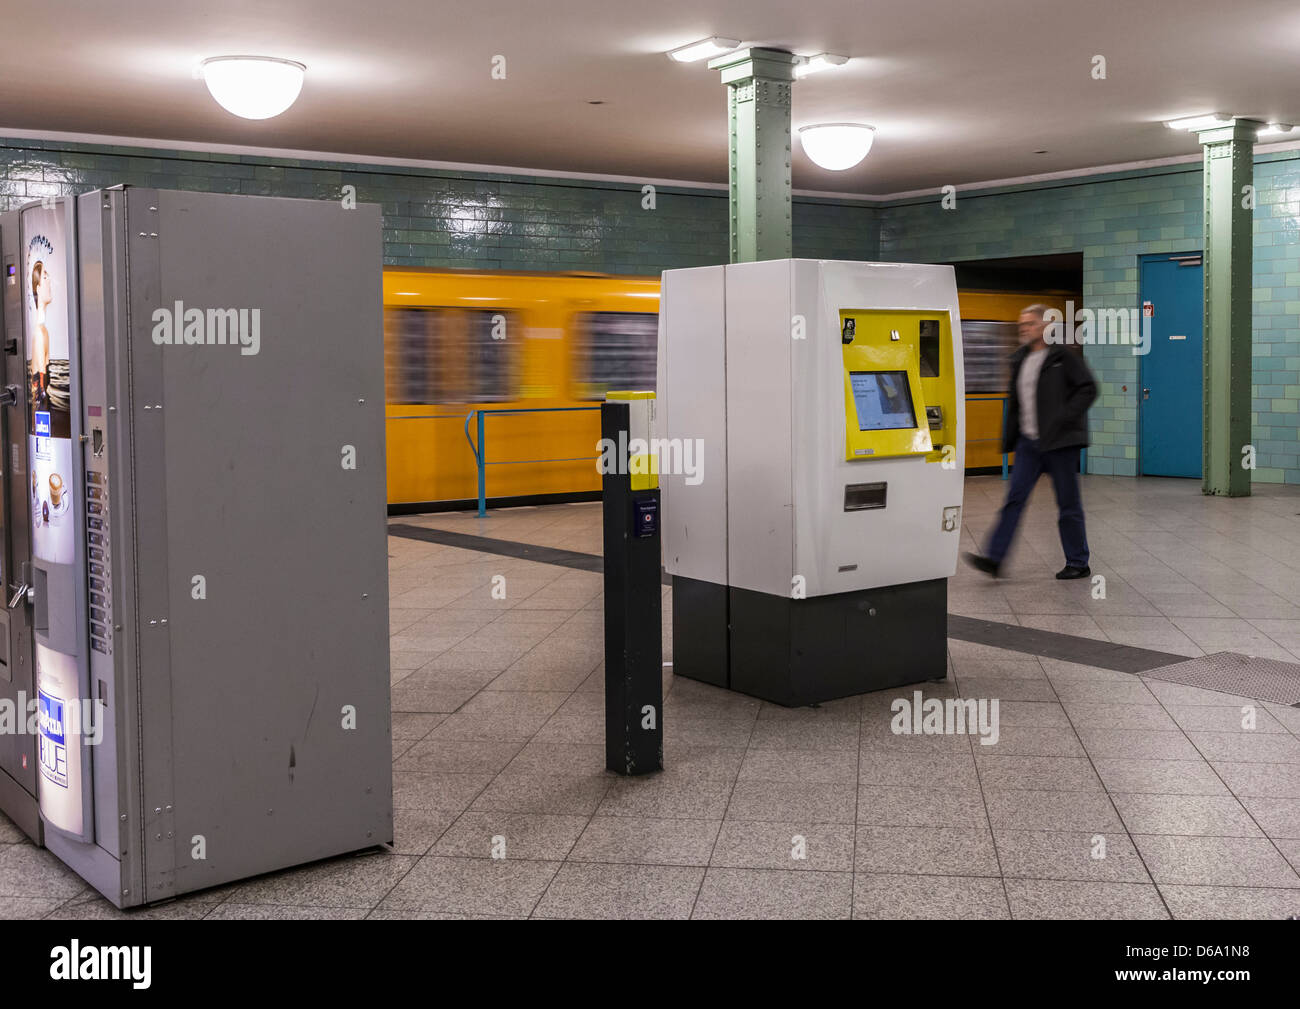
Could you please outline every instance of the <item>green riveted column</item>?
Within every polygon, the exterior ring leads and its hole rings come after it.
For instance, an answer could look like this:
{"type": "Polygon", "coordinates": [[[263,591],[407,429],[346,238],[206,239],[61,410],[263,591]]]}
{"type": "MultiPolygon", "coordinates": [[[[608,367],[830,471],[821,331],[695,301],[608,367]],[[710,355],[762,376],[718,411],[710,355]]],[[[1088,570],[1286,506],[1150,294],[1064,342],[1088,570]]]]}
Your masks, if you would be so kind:
{"type": "Polygon", "coordinates": [[[1251,493],[1251,471],[1243,465],[1245,447],[1251,443],[1252,341],[1252,287],[1253,147],[1260,122],[1238,119],[1224,126],[1199,132],[1204,149],[1204,317],[1203,494],[1245,497],[1251,493]]]}
{"type": "Polygon", "coordinates": [[[728,86],[729,134],[730,258],[732,263],[787,258],[792,255],[791,184],[791,92],[796,57],[789,52],[754,47],[711,60],[708,67],[720,70],[722,83],[728,86]]]}

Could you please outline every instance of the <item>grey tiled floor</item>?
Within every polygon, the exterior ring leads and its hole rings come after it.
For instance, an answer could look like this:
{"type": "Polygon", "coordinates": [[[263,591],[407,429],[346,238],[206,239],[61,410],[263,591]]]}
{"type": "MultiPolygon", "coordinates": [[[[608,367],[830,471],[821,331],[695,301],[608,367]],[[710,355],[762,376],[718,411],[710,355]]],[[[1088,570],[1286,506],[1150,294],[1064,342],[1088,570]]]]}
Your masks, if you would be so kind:
{"type": "MultiPolygon", "coordinates": [[[[133,914],[170,917],[957,917],[1279,917],[1300,913],[1300,710],[1061,661],[951,640],[948,681],[926,685],[927,695],[998,698],[1002,737],[991,747],[965,736],[897,736],[888,729],[893,691],[792,711],[665,674],[665,762],[662,774],[626,781],[603,771],[602,579],[596,574],[394,537],[390,541],[396,843],[392,852],[373,852],[262,877],[133,914]],[[1254,729],[1243,729],[1243,705],[1254,709],[1254,729]],[[507,858],[490,857],[503,838],[507,858]]],[[[1104,599],[1089,582],[1057,583],[1050,576],[1061,564],[1049,486],[1040,486],[1007,578],[992,583],[962,567],[949,586],[952,612],[1195,656],[1222,649],[1300,661],[1300,492],[1262,486],[1250,500],[1207,499],[1194,482],[1089,478],[1084,482],[1095,573],[1105,577],[1104,599]]],[[[99,917],[119,914],[0,818],[0,916],[99,917]]],[[[598,504],[507,510],[483,520],[463,514],[402,518],[406,522],[597,554],[601,545],[598,504]]],[[[973,547],[993,519],[1004,485],[994,477],[967,480],[964,546],[973,547]]]]}

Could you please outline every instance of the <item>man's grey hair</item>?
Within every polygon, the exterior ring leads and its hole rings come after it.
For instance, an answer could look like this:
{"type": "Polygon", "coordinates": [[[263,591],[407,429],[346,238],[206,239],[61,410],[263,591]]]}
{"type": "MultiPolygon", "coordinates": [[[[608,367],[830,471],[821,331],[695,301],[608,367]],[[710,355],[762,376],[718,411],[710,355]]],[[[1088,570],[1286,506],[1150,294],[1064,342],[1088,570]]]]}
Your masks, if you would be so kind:
{"type": "Polygon", "coordinates": [[[1040,303],[1036,303],[1026,307],[1021,310],[1021,314],[1032,314],[1036,316],[1041,320],[1045,317],[1046,312],[1050,310],[1049,306],[1040,303]]]}

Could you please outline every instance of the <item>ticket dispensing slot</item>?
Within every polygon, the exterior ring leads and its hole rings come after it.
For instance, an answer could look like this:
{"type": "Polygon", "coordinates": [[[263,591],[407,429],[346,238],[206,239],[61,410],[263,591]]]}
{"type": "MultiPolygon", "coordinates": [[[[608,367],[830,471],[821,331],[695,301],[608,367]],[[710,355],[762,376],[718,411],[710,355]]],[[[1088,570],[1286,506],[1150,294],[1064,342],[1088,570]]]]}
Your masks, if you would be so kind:
{"type": "Polygon", "coordinates": [[[882,509],[886,507],[888,486],[887,481],[861,484],[851,484],[845,487],[844,510],[851,511],[877,509],[882,509]]]}

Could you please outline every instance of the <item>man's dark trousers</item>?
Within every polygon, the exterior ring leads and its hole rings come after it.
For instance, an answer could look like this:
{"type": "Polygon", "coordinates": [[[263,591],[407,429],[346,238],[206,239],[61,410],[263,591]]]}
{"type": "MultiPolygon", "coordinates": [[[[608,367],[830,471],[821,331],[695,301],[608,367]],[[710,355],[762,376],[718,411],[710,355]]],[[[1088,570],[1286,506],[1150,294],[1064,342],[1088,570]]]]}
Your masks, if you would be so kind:
{"type": "Polygon", "coordinates": [[[996,527],[987,544],[984,556],[1000,564],[1008,552],[1025,506],[1041,474],[1045,471],[1050,475],[1055,492],[1059,513],[1058,527],[1067,565],[1078,568],[1088,567],[1090,555],[1086,539],[1084,516],[1077,475],[1081,449],[1072,447],[1043,452],[1038,451],[1038,442],[1020,435],[1017,440],[1009,490],[996,527]]]}

